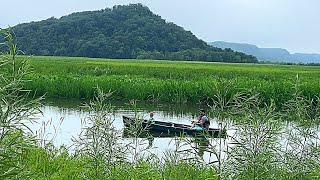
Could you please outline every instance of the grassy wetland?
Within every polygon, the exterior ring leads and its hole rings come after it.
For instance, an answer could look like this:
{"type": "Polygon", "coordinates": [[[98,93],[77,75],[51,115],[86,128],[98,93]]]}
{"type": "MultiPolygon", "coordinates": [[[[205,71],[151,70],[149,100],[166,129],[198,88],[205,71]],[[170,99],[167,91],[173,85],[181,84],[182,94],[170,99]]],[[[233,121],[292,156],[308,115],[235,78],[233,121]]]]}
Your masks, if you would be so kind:
{"type": "MultiPolygon", "coordinates": [[[[319,79],[319,71],[317,67],[248,64],[197,63],[187,62],[94,59],[57,57],[34,57],[16,56],[18,52],[9,32],[3,31],[8,40],[4,44],[9,50],[1,55],[0,124],[0,179],[7,179],[319,179],[320,166],[319,127],[320,118],[319,79]],[[182,146],[193,144],[194,138],[174,138],[176,149],[165,152],[162,158],[149,153],[147,148],[139,148],[147,139],[137,137],[141,129],[132,128],[133,135],[129,143],[123,142],[120,131],[113,126],[112,107],[109,103],[109,98],[158,102],[173,102],[178,103],[203,101],[208,104],[208,114],[218,120],[228,131],[234,129],[234,133],[225,138],[209,138],[204,150],[216,158],[208,163],[203,161],[199,148],[192,146],[188,150],[182,146]],[[64,98],[80,98],[91,99],[81,107],[92,113],[85,119],[86,125],[78,136],[74,138],[74,153],[64,146],[56,147],[48,140],[30,131],[26,124],[34,121],[33,115],[39,113],[44,93],[45,97],[64,98]]],[[[136,101],[131,101],[133,108],[136,101]]]]}
{"type": "Polygon", "coordinates": [[[290,99],[294,92],[293,87],[299,75],[300,87],[302,95],[308,98],[312,98],[319,95],[320,91],[320,67],[316,67],[292,65],[273,65],[251,64],[213,63],[142,60],[121,60],[103,59],[60,57],[31,57],[30,64],[34,71],[28,76],[32,81],[26,84],[26,88],[35,91],[40,95],[46,94],[47,97],[62,98],[92,99],[94,95],[94,88],[98,86],[105,91],[112,90],[114,98],[131,100],[132,99],[147,101],[162,102],[175,102],[179,103],[190,102],[196,103],[200,101],[204,102],[208,102],[220,91],[224,89],[224,83],[231,84],[229,88],[230,93],[235,92],[239,92],[250,89],[261,96],[265,102],[273,99],[279,106],[290,99]]]}

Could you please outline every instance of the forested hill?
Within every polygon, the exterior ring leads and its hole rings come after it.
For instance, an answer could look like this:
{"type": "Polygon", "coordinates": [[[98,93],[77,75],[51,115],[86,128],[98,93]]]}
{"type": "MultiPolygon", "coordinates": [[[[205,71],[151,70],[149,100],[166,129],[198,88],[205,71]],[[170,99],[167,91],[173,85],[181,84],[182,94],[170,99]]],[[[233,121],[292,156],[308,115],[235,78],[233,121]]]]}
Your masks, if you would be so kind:
{"type": "Polygon", "coordinates": [[[74,13],[57,19],[53,17],[43,21],[20,24],[13,27],[19,47],[27,54],[40,55],[69,56],[116,58],[162,59],[183,60],[218,61],[231,62],[257,62],[257,59],[253,56],[238,52],[235,52],[230,49],[225,50],[207,45],[204,41],[200,40],[189,31],[187,31],[173,23],[167,22],[159,16],[152,13],[146,6],[139,4],[129,4],[131,5],[118,6],[97,11],[90,11],[74,13]]]}

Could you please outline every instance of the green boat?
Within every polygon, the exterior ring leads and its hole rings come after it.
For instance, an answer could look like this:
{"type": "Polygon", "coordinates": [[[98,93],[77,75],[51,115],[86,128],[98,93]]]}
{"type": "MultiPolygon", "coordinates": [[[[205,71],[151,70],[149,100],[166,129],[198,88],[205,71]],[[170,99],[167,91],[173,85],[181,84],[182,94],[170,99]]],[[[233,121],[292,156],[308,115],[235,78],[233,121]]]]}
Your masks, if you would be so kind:
{"type": "Polygon", "coordinates": [[[225,129],[213,128],[211,128],[203,130],[198,130],[192,129],[191,125],[182,124],[170,122],[160,121],[156,121],[148,122],[147,120],[141,119],[136,120],[133,118],[125,116],[123,116],[123,120],[124,126],[128,128],[129,127],[136,124],[140,125],[141,123],[141,127],[149,132],[151,134],[156,136],[153,137],[168,137],[185,135],[194,136],[207,136],[216,138],[221,137],[221,138],[225,138],[227,133],[225,129]]]}

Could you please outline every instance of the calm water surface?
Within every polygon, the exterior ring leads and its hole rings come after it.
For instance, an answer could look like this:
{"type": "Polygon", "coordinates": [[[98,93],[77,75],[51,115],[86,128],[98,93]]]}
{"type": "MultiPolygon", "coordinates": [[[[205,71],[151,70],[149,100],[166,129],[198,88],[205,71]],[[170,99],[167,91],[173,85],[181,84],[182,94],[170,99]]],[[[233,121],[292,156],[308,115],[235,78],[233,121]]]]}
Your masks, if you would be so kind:
{"type": "MultiPolygon", "coordinates": [[[[33,132],[39,134],[40,131],[42,139],[53,140],[53,144],[57,147],[64,145],[68,147],[71,152],[73,151],[73,138],[77,138],[84,127],[83,122],[89,113],[81,109],[80,106],[82,102],[78,101],[64,100],[47,100],[44,107],[42,107],[43,115],[38,115],[38,123],[31,124],[30,126],[33,132]]],[[[151,104],[143,102],[137,102],[136,110],[139,116],[147,118],[150,111],[154,112],[154,118],[157,120],[181,123],[186,124],[190,124],[191,120],[197,118],[199,108],[204,108],[205,106],[198,104],[184,104],[180,105],[168,104],[151,104]]],[[[124,126],[122,120],[122,116],[134,116],[135,109],[127,102],[114,101],[110,103],[114,106],[114,113],[110,114],[114,121],[114,126],[119,130],[123,129],[124,126]]],[[[159,157],[163,157],[165,152],[168,150],[175,150],[176,144],[173,138],[154,138],[153,143],[152,141],[150,152],[157,155],[159,157]]],[[[210,157],[210,153],[204,152],[202,156],[206,162],[215,161],[214,157],[210,157]]],[[[211,123],[210,127],[217,128],[219,123],[209,114],[206,115],[210,118],[211,123]]],[[[227,143],[225,139],[211,139],[211,143],[215,145],[227,143]],[[216,142],[221,140],[221,142],[216,142]]],[[[279,136],[280,144],[284,145],[288,137],[286,132],[279,136]]],[[[140,148],[150,145],[146,139],[139,138],[139,141],[145,143],[140,148]]],[[[292,123],[283,123],[284,129],[292,129],[292,123]]],[[[195,146],[199,147],[199,144],[192,143],[183,148],[190,148],[191,146],[195,146]]],[[[124,143],[129,143],[134,139],[124,138],[124,143]]],[[[228,129],[227,133],[230,135],[234,134],[235,130],[228,129]]],[[[320,137],[320,130],[317,128],[317,136],[320,137]]]]}
{"type": "MultiPolygon", "coordinates": [[[[72,138],[76,138],[80,133],[82,128],[84,127],[82,122],[89,113],[90,112],[85,111],[80,108],[81,103],[80,101],[60,100],[47,100],[44,107],[42,108],[43,114],[38,116],[38,123],[32,124],[31,128],[35,133],[39,133],[41,131],[45,138],[49,140],[53,139],[54,146],[64,145],[71,148],[72,152],[72,138]],[[42,125],[46,122],[47,126],[42,125]]],[[[199,108],[203,108],[203,106],[195,104],[171,105],[173,104],[148,104],[140,102],[137,102],[137,111],[139,116],[147,118],[149,111],[153,111],[155,120],[167,121],[188,124],[195,118],[197,118],[199,108]]],[[[114,118],[114,126],[119,130],[123,128],[122,115],[130,116],[134,116],[134,110],[128,102],[122,102],[116,101],[111,103],[114,107],[114,112],[111,117],[114,118]]],[[[154,138],[152,145],[153,153],[155,153],[159,156],[162,156],[164,151],[175,148],[175,144],[172,138],[154,138]]],[[[211,127],[219,127],[215,119],[210,118],[211,123],[211,127]]],[[[124,141],[131,141],[128,138],[124,141]]]]}

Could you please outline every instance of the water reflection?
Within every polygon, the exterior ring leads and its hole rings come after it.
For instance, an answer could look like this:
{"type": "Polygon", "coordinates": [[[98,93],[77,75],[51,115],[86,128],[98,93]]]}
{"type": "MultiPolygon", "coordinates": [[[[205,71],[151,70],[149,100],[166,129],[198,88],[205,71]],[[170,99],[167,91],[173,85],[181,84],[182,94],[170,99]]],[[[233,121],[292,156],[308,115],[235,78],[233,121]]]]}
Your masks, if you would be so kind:
{"type": "MultiPolygon", "coordinates": [[[[83,127],[83,122],[90,113],[78,107],[84,102],[82,101],[62,100],[46,102],[46,105],[42,108],[43,116],[39,116],[39,123],[29,125],[34,132],[40,129],[42,121],[51,121],[51,124],[45,128],[46,139],[54,139],[54,144],[58,147],[61,145],[72,146],[72,137],[78,137],[83,127]],[[61,125],[59,125],[62,117],[63,121],[61,125]]],[[[155,120],[174,122],[184,124],[190,124],[190,121],[193,119],[192,114],[197,114],[200,105],[187,105],[157,104],[137,102],[137,109],[135,109],[127,102],[114,101],[110,103],[115,107],[115,111],[111,116],[114,121],[114,125],[118,130],[122,130],[124,126],[122,120],[122,116],[134,116],[136,110],[140,117],[148,117],[148,112],[153,110],[155,120]]],[[[229,146],[235,146],[231,143],[229,143],[227,139],[209,139],[209,141],[202,141],[192,139],[187,143],[188,145],[184,149],[192,149],[196,151],[198,157],[204,158],[206,162],[213,161],[210,154],[218,148],[228,147],[224,144],[229,144],[229,146]]],[[[146,136],[145,138],[141,138],[139,139],[147,141],[143,148],[151,148],[153,153],[159,157],[163,156],[164,152],[170,149],[176,149],[175,138],[169,137],[162,138],[157,136],[151,137],[146,136]]],[[[230,127],[227,127],[229,135],[233,135],[237,130],[241,135],[233,137],[240,139],[249,134],[245,132],[240,123],[233,131],[230,127]]],[[[282,147],[286,147],[286,144],[291,135],[285,132],[280,134],[278,138],[282,147]]],[[[295,136],[300,137],[300,133],[293,131],[300,128],[295,128],[293,124],[290,123],[281,125],[291,133],[299,133],[295,136]]],[[[220,127],[215,119],[210,118],[212,128],[220,127]]],[[[132,138],[123,134],[124,141],[129,142],[133,139],[132,138]]],[[[320,135],[320,131],[316,130],[318,138],[320,135]]],[[[220,152],[226,151],[228,149],[222,149],[220,152]]],[[[250,126],[247,132],[251,132],[250,126]]],[[[227,124],[232,126],[232,122],[227,124]]],[[[297,147],[293,149],[302,149],[297,147]]],[[[312,139],[309,143],[313,143],[312,139]]]]}
{"type": "MultiPolygon", "coordinates": [[[[42,108],[43,116],[39,115],[39,123],[30,125],[32,130],[35,132],[41,128],[41,122],[51,121],[50,126],[46,127],[44,132],[47,139],[54,139],[53,143],[56,146],[65,145],[68,147],[73,144],[72,139],[80,134],[84,124],[84,121],[89,114],[90,113],[80,108],[80,106],[85,101],[59,100],[50,101],[45,102],[45,106],[42,108]],[[62,117],[63,121],[61,125],[59,122],[62,117]]],[[[114,106],[115,112],[111,115],[114,120],[114,126],[119,130],[123,129],[122,116],[134,116],[136,110],[140,117],[147,117],[149,111],[153,111],[155,115],[154,118],[157,120],[175,122],[185,124],[189,124],[192,119],[192,114],[198,113],[199,105],[179,104],[181,105],[163,104],[157,104],[137,102],[137,109],[133,109],[129,103],[125,102],[116,101],[114,102],[109,102],[114,106]]],[[[144,139],[147,140],[147,148],[153,148],[152,153],[156,153],[160,158],[166,150],[175,148],[174,140],[171,138],[150,137],[144,139]]],[[[204,156],[207,144],[204,142],[195,142],[199,150],[199,156],[204,156]]],[[[211,127],[218,127],[214,119],[211,119],[211,127]]],[[[124,133],[124,138],[130,141],[130,137],[126,137],[124,133]]],[[[191,148],[191,143],[190,146],[185,148],[191,148]]]]}
{"type": "MultiPolygon", "coordinates": [[[[178,104],[170,103],[164,104],[166,103],[157,103],[145,102],[137,101],[136,103],[136,107],[139,112],[145,113],[153,111],[156,111],[155,116],[156,116],[158,112],[158,118],[184,118],[193,119],[195,114],[198,114],[200,108],[203,108],[205,105],[201,103],[196,104],[194,103],[182,103],[178,104]]],[[[63,110],[63,109],[74,110],[81,110],[80,106],[87,102],[88,101],[80,100],[75,100],[55,99],[49,99],[45,101],[45,105],[48,106],[58,107],[63,110]]],[[[128,111],[134,112],[135,110],[129,102],[130,101],[110,101],[109,103],[113,106],[115,111],[128,111]]]]}

